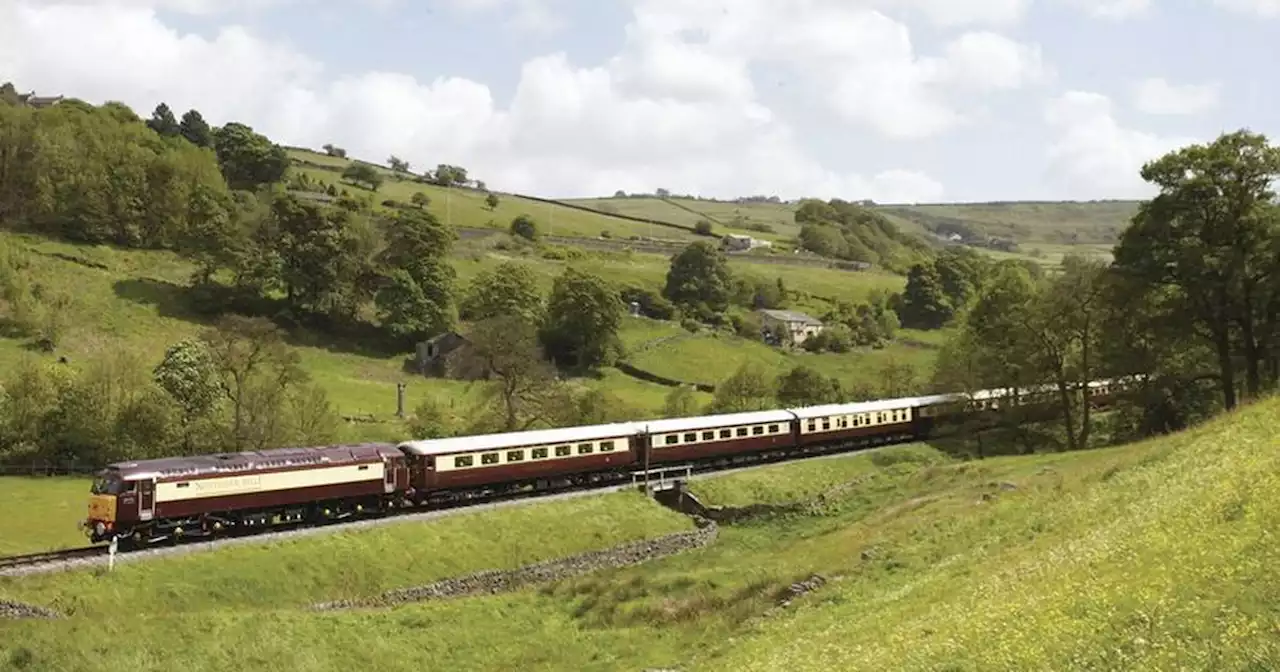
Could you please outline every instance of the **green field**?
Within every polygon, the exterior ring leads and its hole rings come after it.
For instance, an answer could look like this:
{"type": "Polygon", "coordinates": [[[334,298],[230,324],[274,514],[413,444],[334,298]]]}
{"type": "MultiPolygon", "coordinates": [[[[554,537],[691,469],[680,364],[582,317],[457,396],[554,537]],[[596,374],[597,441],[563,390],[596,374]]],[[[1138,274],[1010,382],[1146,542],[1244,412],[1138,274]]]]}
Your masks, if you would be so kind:
{"type": "Polygon", "coordinates": [[[684,528],[689,522],[629,493],[497,511],[121,566],[111,575],[91,572],[0,580],[0,597],[72,612],[65,620],[0,624],[0,669],[131,670],[292,669],[301,671],[459,669],[492,670],[902,670],[1271,670],[1280,665],[1280,546],[1272,540],[1280,518],[1280,455],[1272,438],[1280,401],[1268,400],[1221,417],[1191,431],[1126,447],[960,462],[922,444],[762,468],[693,482],[693,491],[708,505],[804,504],[799,510],[722,526],[717,540],[705,548],[627,568],[609,569],[518,592],[340,613],[315,613],[302,608],[315,601],[364,596],[489,567],[501,568],[684,528]],[[823,580],[808,595],[792,596],[788,588],[815,575],[823,580]]]}
{"type": "Polygon", "coordinates": [[[87,545],[88,540],[77,528],[86,515],[90,483],[89,478],[57,477],[0,477],[0,556],[39,552],[87,545]]]}
{"type": "MultiPolygon", "coordinates": [[[[66,356],[73,365],[123,352],[136,356],[148,368],[158,362],[169,344],[199,333],[208,323],[188,310],[183,290],[194,267],[172,253],[75,245],[35,236],[1,233],[7,243],[30,252],[33,274],[45,282],[65,289],[74,300],[68,330],[57,351],[49,356],[32,353],[24,340],[0,338],[0,368],[11,369],[25,358],[66,356]]],[[[483,391],[480,384],[414,376],[403,371],[403,361],[411,353],[390,356],[368,353],[354,344],[301,332],[290,339],[314,381],[325,388],[336,411],[354,421],[347,426],[347,439],[392,440],[404,438],[404,426],[396,417],[396,382],[406,381],[406,407],[410,412],[427,398],[460,411],[478,401],[483,391]],[[375,422],[353,422],[359,417],[375,422]]],[[[529,265],[547,292],[554,278],[572,264],[599,273],[615,282],[660,289],[670,260],[662,255],[631,253],[591,253],[572,261],[546,259],[534,248],[512,251],[494,250],[488,241],[462,241],[454,258],[461,289],[479,272],[513,258],[529,265]]],[[[820,314],[836,300],[861,301],[873,290],[898,290],[904,285],[902,276],[788,266],[767,266],[730,262],[735,272],[766,278],[782,277],[791,290],[801,293],[795,307],[820,314]]],[[[610,368],[599,378],[578,380],[585,387],[605,387],[650,415],[658,413],[669,388],[628,377],[610,368]]],[[[669,353],[659,367],[697,367],[701,379],[717,381],[731,374],[738,346],[729,338],[721,352],[698,351],[669,353]]],[[[654,339],[682,331],[676,324],[629,319],[621,335],[627,345],[637,349],[654,339]]],[[[857,356],[850,355],[839,366],[856,366],[857,356]]],[[[894,345],[889,350],[915,351],[919,348],[894,345]]]]}

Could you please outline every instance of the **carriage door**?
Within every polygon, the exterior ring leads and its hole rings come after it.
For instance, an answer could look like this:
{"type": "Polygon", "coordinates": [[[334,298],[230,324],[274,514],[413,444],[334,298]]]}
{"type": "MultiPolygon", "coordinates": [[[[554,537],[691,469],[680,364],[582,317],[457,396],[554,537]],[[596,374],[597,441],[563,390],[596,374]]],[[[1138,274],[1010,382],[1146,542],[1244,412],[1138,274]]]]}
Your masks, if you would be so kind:
{"type": "Polygon", "coordinates": [[[638,463],[638,466],[647,471],[649,467],[650,449],[649,435],[646,431],[632,436],[630,440],[631,448],[638,463]]]}
{"type": "Polygon", "coordinates": [[[155,482],[150,480],[143,480],[138,483],[139,491],[139,520],[146,521],[153,519],[155,482]]]}
{"type": "Polygon", "coordinates": [[[396,474],[400,471],[399,460],[384,460],[384,493],[390,494],[396,490],[396,474]]]}

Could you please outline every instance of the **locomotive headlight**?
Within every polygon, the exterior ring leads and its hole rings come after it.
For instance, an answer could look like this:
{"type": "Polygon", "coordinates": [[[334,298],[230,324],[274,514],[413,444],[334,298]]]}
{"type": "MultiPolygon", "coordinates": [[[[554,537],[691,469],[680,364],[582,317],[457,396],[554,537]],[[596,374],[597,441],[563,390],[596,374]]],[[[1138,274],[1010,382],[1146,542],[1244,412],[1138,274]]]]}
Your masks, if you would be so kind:
{"type": "Polygon", "coordinates": [[[94,525],[95,532],[99,535],[103,535],[106,530],[105,526],[103,522],[99,521],[94,525]]]}

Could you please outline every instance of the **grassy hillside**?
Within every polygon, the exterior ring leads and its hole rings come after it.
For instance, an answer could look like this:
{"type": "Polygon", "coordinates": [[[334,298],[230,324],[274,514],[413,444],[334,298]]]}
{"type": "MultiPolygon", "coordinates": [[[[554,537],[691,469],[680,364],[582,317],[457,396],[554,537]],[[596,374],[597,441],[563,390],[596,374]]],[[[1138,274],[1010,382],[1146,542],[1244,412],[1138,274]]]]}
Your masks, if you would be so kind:
{"type": "Polygon", "coordinates": [[[694,482],[693,491],[711,505],[801,504],[787,512],[721,527],[718,540],[701,550],[508,594],[413,604],[391,609],[320,615],[301,608],[312,601],[364,595],[487,567],[501,567],[679,528],[682,523],[630,494],[498,512],[123,567],[111,575],[74,574],[0,581],[0,596],[72,611],[63,621],[5,623],[0,645],[0,668],[21,669],[267,669],[328,670],[503,669],[862,670],[1268,670],[1280,667],[1280,547],[1271,539],[1280,520],[1280,456],[1272,437],[1280,402],[1272,399],[1220,418],[1190,432],[1120,448],[960,462],[922,444],[776,466],[694,482]],[[791,589],[803,580],[810,592],[799,596],[791,589]],[[117,618],[121,604],[128,604],[131,618],[117,618]]]}
{"type": "MultiPolygon", "coordinates": [[[[927,236],[938,227],[958,224],[987,236],[1013,239],[1021,244],[1112,244],[1137,210],[1137,203],[1130,201],[1102,201],[1098,202],[1019,202],[974,204],[880,205],[873,209],[889,218],[904,232],[927,236]]],[[[738,222],[748,229],[768,226],[775,234],[751,233],[763,237],[787,238],[795,236],[799,230],[794,221],[794,206],[786,204],[752,203],[683,199],[631,198],[596,198],[570,201],[583,206],[637,216],[661,219],[691,225],[703,218],[723,223],[738,222]]]]}
{"type": "MultiPolygon", "coordinates": [[[[23,340],[0,337],[0,368],[11,370],[22,358],[67,356],[73,364],[124,350],[137,354],[148,368],[159,361],[166,347],[183,338],[198,334],[208,323],[188,309],[183,292],[193,266],[171,253],[76,245],[38,237],[0,232],[4,241],[32,253],[33,272],[45,282],[65,289],[72,298],[71,319],[59,350],[50,356],[33,353],[23,340]]],[[[345,417],[376,420],[349,424],[348,439],[400,439],[405,434],[402,424],[395,418],[397,381],[406,381],[406,408],[410,412],[428,396],[444,406],[462,409],[480,399],[480,385],[405,374],[401,366],[409,353],[383,354],[369,351],[360,344],[310,333],[296,333],[291,340],[312,378],[326,389],[336,410],[345,417]]],[[[662,255],[623,253],[588,254],[574,260],[546,259],[534,247],[523,251],[494,249],[492,241],[463,241],[453,261],[463,288],[477,273],[510,258],[528,264],[548,292],[554,278],[570,264],[577,264],[622,284],[636,284],[656,290],[662,285],[669,261],[662,255]]],[[[900,290],[904,281],[900,276],[801,267],[732,263],[735,272],[766,277],[782,277],[789,288],[802,293],[796,307],[820,313],[835,300],[858,300],[874,289],[900,290]]],[[[669,388],[640,381],[609,368],[599,379],[583,379],[578,382],[585,387],[604,387],[652,415],[658,413],[669,388]]],[[[733,372],[732,343],[717,351],[682,352],[671,356],[663,365],[698,369],[700,379],[720,380],[733,372]]],[[[629,319],[621,336],[633,348],[680,330],[676,325],[629,319]]]]}

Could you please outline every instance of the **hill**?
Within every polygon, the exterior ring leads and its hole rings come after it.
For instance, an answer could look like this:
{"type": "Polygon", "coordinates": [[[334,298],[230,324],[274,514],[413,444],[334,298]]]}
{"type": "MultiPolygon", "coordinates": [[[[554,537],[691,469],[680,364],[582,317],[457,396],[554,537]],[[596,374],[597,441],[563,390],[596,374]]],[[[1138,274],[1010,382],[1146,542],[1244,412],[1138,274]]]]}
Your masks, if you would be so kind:
{"type": "MultiPolygon", "coordinates": [[[[894,447],[848,456],[778,465],[693,482],[693,492],[722,517],[717,537],[702,549],[493,596],[428,601],[342,613],[319,613],[306,607],[316,601],[360,597],[489,568],[504,568],[680,529],[681,523],[631,493],[465,515],[446,519],[125,565],[105,577],[82,572],[0,581],[0,598],[74,611],[62,620],[9,622],[0,643],[0,663],[16,669],[266,669],[341,670],[355,664],[389,671],[434,668],[765,670],[1016,670],[1175,669],[1268,670],[1280,665],[1280,579],[1274,571],[1280,549],[1270,538],[1280,521],[1280,454],[1271,440],[1280,402],[1268,399],[1184,433],[1117,448],[959,462],[929,445],[894,447]],[[131,604],[131,619],[112,619],[122,602],[131,604]]],[[[44,512],[26,505],[18,515],[39,516],[44,512]]]]}
{"type": "MultiPolygon", "coordinates": [[[[888,204],[867,206],[893,222],[905,232],[931,237],[956,232],[968,238],[984,237],[1008,239],[1023,245],[1070,244],[1114,244],[1137,210],[1136,201],[1096,201],[1092,202],[1016,202],[937,204],[888,204]]],[[[691,226],[702,218],[744,230],[761,232],[762,237],[787,238],[800,234],[795,219],[796,204],[754,200],[737,202],[673,197],[638,196],[625,197],[574,199],[570,203],[608,212],[663,219],[691,226]]]]}

